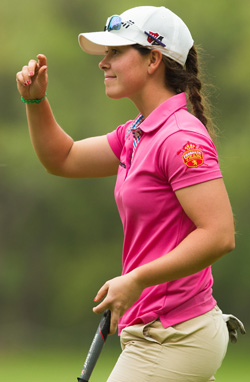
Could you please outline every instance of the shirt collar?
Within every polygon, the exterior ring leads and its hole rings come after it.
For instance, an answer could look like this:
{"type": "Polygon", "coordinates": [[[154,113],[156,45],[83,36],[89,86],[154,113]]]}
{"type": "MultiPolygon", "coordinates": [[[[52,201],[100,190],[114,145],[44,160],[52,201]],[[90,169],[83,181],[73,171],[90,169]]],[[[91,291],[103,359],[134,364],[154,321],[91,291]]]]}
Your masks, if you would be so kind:
{"type": "Polygon", "coordinates": [[[131,130],[137,130],[142,122],[143,122],[144,118],[142,114],[140,113],[134,121],[131,127],[131,130]]]}
{"type": "Polygon", "coordinates": [[[186,94],[183,92],[172,97],[165,101],[154,110],[150,113],[150,114],[145,120],[141,122],[140,127],[140,128],[144,133],[148,133],[153,131],[161,125],[174,113],[178,110],[182,108],[186,108],[187,103],[186,98],[186,94]]]}

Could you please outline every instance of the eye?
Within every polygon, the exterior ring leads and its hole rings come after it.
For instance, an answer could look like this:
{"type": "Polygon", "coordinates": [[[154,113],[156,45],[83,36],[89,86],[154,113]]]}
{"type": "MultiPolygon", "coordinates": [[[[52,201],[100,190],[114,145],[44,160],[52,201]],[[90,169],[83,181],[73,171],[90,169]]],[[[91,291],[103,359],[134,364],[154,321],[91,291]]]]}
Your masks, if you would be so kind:
{"type": "Polygon", "coordinates": [[[115,54],[119,51],[118,50],[114,48],[109,48],[111,49],[106,49],[105,52],[106,55],[111,54],[115,54]]]}
{"type": "Polygon", "coordinates": [[[110,47],[110,52],[114,55],[118,53],[119,53],[119,48],[115,47],[110,47]]]}
{"type": "Polygon", "coordinates": [[[105,50],[105,55],[108,56],[106,55],[114,56],[118,54],[119,52],[120,51],[116,48],[111,48],[110,46],[110,48],[105,50]]]}

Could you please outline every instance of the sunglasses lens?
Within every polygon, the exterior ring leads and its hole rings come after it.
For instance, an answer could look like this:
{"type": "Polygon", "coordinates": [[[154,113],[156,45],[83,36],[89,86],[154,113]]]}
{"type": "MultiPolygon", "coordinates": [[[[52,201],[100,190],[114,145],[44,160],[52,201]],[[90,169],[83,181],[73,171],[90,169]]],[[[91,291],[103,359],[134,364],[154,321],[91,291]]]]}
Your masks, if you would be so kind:
{"type": "Polygon", "coordinates": [[[122,22],[121,18],[118,16],[115,16],[111,17],[107,30],[108,29],[109,31],[114,30],[120,30],[122,22]]]}

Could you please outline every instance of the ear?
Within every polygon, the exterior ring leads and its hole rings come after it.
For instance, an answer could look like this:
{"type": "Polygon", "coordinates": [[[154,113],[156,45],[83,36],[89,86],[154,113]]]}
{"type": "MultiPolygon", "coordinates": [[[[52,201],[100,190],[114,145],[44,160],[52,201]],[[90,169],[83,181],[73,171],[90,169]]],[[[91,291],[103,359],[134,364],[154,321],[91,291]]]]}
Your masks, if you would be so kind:
{"type": "Polygon", "coordinates": [[[149,57],[148,72],[149,74],[153,74],[158,68],[160,65],[162,61],[162,54],[159,50],[155,49],[151,51],[149,57]]]}

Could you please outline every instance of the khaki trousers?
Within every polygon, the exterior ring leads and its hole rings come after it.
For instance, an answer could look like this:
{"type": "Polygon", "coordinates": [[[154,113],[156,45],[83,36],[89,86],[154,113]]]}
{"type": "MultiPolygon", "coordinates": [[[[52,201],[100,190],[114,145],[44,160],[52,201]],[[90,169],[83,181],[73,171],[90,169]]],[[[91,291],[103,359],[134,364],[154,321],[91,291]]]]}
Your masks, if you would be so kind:
{"type": "Polygon", "coordinates": [[[121,334],[121,340],[122,352],[107,382],[190,382],[206,382],[215,380],[214,375],[220,366],[226,353],[228,344],[229,337],[227,327],[223,319],[221,310],[217,306],[212,310],[205,314],[173,326],[164,329],[159,319],[146,325],[140,324],[124,328],[121,334]]]}

